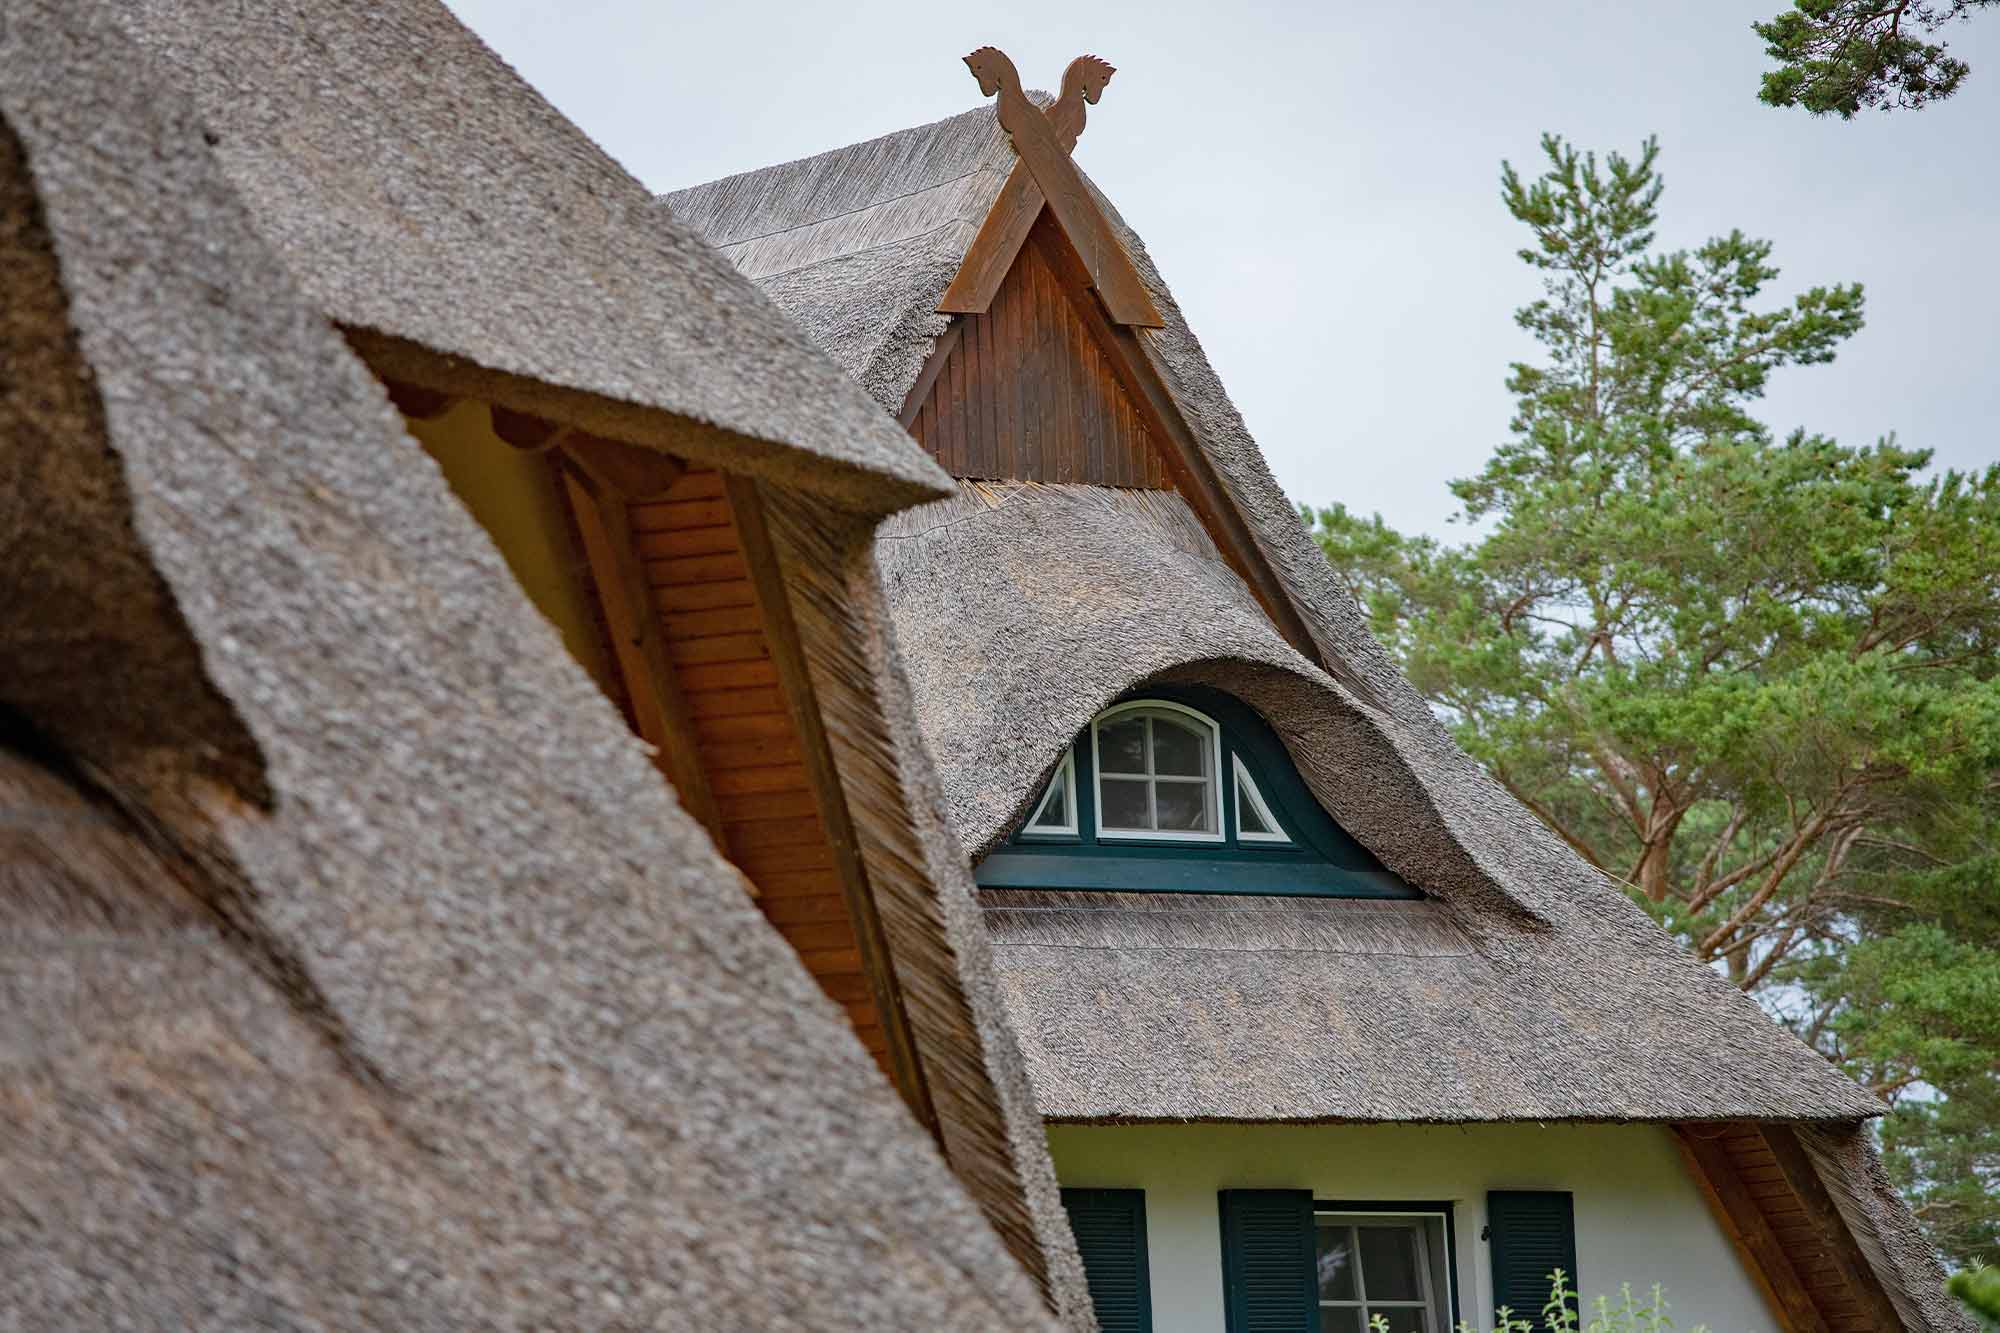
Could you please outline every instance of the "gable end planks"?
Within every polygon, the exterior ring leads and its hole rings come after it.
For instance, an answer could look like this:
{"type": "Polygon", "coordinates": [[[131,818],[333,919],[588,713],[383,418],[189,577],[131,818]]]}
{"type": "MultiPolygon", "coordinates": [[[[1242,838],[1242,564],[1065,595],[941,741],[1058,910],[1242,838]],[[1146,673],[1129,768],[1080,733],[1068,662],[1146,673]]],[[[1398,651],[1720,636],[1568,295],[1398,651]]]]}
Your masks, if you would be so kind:
{"type": "Polygon", "coordinates": [[[986,312],[962,316],[904,415],[906,428],[955,477],[1167,489],[1171,484],[1150,428],[1119,379],[1105,350],[1073,303],[1075,298],[1038,243],[1025,244],[986,312]]]}

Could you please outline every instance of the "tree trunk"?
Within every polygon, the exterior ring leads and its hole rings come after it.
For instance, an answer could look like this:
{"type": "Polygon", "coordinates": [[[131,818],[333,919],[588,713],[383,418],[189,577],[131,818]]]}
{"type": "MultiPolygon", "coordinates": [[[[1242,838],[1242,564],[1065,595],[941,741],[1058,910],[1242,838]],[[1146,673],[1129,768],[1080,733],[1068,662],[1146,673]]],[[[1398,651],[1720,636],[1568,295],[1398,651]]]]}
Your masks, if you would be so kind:
{"type": "Polygon", "coordinates": [[[1650,902],[1657,904],[1667,900],[1670,888],[1669,875],[1674,836],[1687,809],[1656,800],[1649,817],[1640,858],[1635,868],[1633,878],[1650,902]]]}

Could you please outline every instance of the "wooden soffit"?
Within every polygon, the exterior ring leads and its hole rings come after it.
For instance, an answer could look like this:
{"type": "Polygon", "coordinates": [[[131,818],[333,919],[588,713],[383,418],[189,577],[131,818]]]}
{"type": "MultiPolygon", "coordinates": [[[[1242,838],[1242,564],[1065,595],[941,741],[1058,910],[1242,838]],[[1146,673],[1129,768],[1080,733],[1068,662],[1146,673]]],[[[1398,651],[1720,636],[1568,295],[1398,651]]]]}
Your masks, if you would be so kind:
{"type": "Polygon", "coordinates": [[[1790,1125],[1726,1122],[1676,1125],[1673,1132],[1690,1174],[1748,1273],[1764,1297],[1775,1328],[1784,1333],[1894,1333],[1906,1327],[1790,1125]]]}
{"type": "Polygon", "coordinates": [[[1017,161],[937,310],[944,313],[985,313],[1046,205],[1066,234],[1113,323],[1123,326],[1162,328],[1162,320],[1113,227],[1069,156],[1086,123],[1086,103],[1096,103],[1115,69],[1094,55],[1079,56],[1064,72],[1059,99],[1045,112],[1027,98],[1013,62],[995,47],[982,47],[964,58],[986,96],[998,96],[999,118],[1017,153],[1017,161]]]}

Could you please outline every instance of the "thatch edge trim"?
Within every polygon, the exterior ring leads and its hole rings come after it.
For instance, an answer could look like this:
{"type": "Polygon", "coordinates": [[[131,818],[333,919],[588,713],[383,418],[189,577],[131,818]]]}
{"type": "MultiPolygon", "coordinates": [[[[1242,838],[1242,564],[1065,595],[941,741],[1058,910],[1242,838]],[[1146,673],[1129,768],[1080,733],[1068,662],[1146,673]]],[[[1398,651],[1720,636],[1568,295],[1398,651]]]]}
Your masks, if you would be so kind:
{"type": "Polygon", "coordinates": [[[352,348],[379,378],[412,384],[456,398],[473,398],[611,439],[814,493],[841,509],[877,517],[951,493],[951,478],[935,465],[889,473],[812,452],[793,443],[744,434],[718,424],[649,405],[620,400],[472,362],[379,330],[344,326],[342,332],[352,348]]]}
{"type": "Polygon", "coordinates": [[[913,714],[873,558],[873,525],[862,521],[831,529],[804,498],[773,492],[766,496],[766,510],[807,657],[862,848],[872,894],[890,948],[898,991],[913,1031],[946,1158],[1054,1312],[1077,1333],[1096,1328],[1080,1260],[1059,1202],[1053,1166],[1019,1049],[998,994],[989,942],[980,922],[968,866],[934,812],[943,807],[927,751],[912,723],[913,714]]]}

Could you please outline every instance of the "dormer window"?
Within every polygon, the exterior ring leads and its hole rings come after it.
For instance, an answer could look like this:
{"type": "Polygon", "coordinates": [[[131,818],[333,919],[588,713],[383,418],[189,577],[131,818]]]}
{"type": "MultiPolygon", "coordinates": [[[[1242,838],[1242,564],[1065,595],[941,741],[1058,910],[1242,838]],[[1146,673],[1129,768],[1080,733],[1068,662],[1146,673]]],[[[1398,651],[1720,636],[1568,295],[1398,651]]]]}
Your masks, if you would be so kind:
{"type": "Polygon", "coordinates": [[[1231,696],[1200,688],[1172,688],[1121,701],[1101,712],[1063,754],[1046,785],[1011,838],[979,863],[976,881],[990,887],[1368,897],[1420,897],[1336,825],[1304,785],[1282,743],[1256,713],[1231,696]]]}

